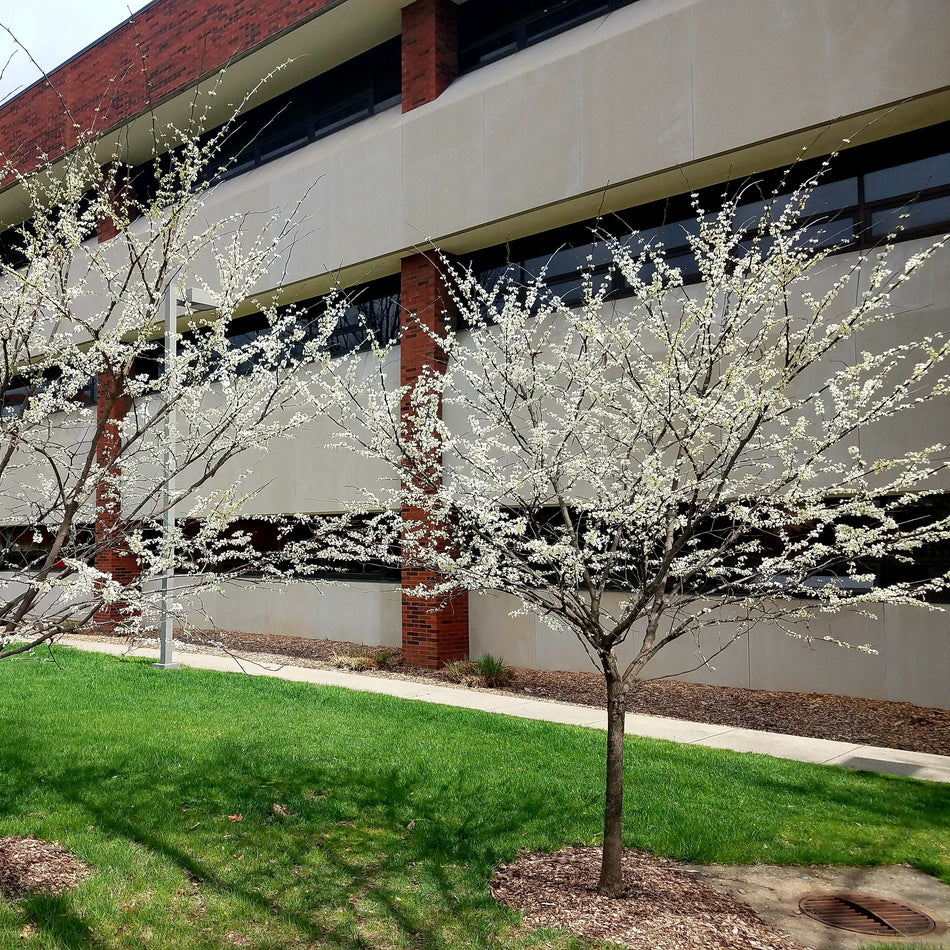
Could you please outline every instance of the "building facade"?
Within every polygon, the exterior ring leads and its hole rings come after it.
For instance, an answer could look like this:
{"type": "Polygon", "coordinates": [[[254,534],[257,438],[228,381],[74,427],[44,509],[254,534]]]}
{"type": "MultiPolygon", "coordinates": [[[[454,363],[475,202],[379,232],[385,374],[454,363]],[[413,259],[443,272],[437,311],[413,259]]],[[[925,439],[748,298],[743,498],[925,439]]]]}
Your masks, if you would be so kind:
{"type": "MultiPolygon", "coordinates": [[[[573,0],[513,3],[482,0],[289,0],[280,4],[157,0],[50,76],[78,126],[123,139],[129,164],[148,161],[150,110],[164,122],[186,113],[203,88],[218,83],[208,124],[227,120],[227,107],[274,69],[234,139],[233,163],[208,196],[209,213],[297,206],[311,222],[286,263],[284,299],[315,301],[337,284],[356,290],[365,314],[395,334],[400,313],[442,319],[438,270],[429,253],[434,246],[488,274],[507,268],[527,278],[547,264],[547,280],[566,296],[577,286],[595,225],[616,233],[636,229],[664,236],[672,257],[686,252],[671,238],[692,215],[689,194],[718,196],[733,183],[776,180],[777,171],[799,162],[804,170],[838,151],[822,197],[843,265],[901,225],[899,254],[914,254],[950,225],[950,11],[940,0],[573,0]],[[104,82],[114,79],[108,110],[101,109],[104,82]]],[[[400,593],[395,577],[362,577],[318,591],[302,583],[273,596],[261,586],[242,585],[206,605],[221,628],[402,645],[408,660],[426,666],[488,651],[524,667],[587,669],[590,661],[571,634],[554,632],[530,616],[509,616],[515,604],[502,595],[473,594],[437,611],[400,593]]],[[[881,606],[877,620],[837,615],[813,633],[873,644],[878,655],[864,658],[789,641],[778,631],[744,640],[689,678],[763,688],[837,692],[950,706],[950,626],[942,613],[881,606]]],[[[333,513],[355,496],[362,481],[384,474],[330,452],[328,421],[316,418],[301,438],[258,461],[261,490],[249,515],[288,512],[333,513]]],[[[60,99],[41,81],[0,109],[0,139],[17,143],[22,165],[73,145],[74,125],[62,122],[60,99]]],[[[945,257],[906,290],[899,304],[920,327],[945,328],[950,320],[950,278],[945,257]]],[[[400,377],[409,383],[434,356],[429,338],[418,333],[401,340],[400,377]]],[[[947,407],[934,405],[914,420],[932,441],[947,437],[947,407]]],[[[658,658],[657,674],[683,673],[697,664],[686,644],[658,658]]],[[[920,434],[896,428],[875,434],[895,453],[920,434]]],[[[357,329],[343,323],[334,344],[346,349],[359,342],[357,329]]],[[[0,192],[0,219],[16,221],[16,211],[0,192]]],[[[119,551],[106,570],[129,570],[119,551]]],[[[111,237],[104,221],[97,239],[111,237]]]]}

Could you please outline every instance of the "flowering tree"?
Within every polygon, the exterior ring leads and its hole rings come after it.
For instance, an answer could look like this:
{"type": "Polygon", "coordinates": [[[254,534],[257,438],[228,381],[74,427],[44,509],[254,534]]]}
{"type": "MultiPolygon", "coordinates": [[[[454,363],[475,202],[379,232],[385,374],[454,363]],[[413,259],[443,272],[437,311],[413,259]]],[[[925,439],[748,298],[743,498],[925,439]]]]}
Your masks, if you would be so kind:
{"type": "Polygon", "coordinates": [[[612,300],[608,283],[588,274],[579,306],[569,306],[545,287],[544,275],[526,287],[505,279],[486,287],[469,271],[444,267],[459,328],[438,338],[445,365],[430,366],[413,388],[387,385],[391,347],[376,347],[378,376],[368,381],[356,360],[336,364],[331,387],[346,445],[391,465],[399,487],[367,496],[364,510],[382,512],[351,546],[364,558],[371,553],[434,572],[436,579],[411,593],[438,601],[461,589],[514,593],[525,609],[574,632],[606,679],[608,724],[603,866],[598,890],[611,896],[621,889],[622,768],[625,704],[652,659],[672,642],[726,625],[734,638],[766,622],[807,638],[806,621],[816,613],[883,603],[922,603],[948,579],[888,581],[874,575],[877,558],[909,559],[922,545],[948,537],[946,516],[920,514],[929,480],[945,465],[943,445],[923,445],[913,453],[867,458],[855,434],[948,391],[939,367],[949,351],[946,338],[931,338],[864,352],[865,334],[899,313],[891,297],[938,249],[938,244],[893,270],[888,254],[835,258],[801,222],[812,182],[787,199],[774,199],[751,229],[738,226],[739,197],[712,215],[700,212],[690,242],[701,282],[685,284],[681,272],[664,261],[662,247],[636,239],[609,239],[614,276],[622,276],[626,293],[612,300]],[[391,512],[416,512],[410,523],[391,512]]]}
{"type": "Polygon", "coordinates": [[[280,284],[279,264],[291,252],[296,216],[238,213],[222,220],[208,220],[204,202],[234,124],[202,136],[186,128],[155,131],[152,161],[133,169],[104,152],[104,140],[88,136],[70,153],[22,175],[9,160],[0,173],[27,209],[26,220],[5,232],[0,260],[0,476],[0,657],[25,651],[104,612],[131,625],[153,623],[159,578],[201,564],[203,576],[187,578],[188,592],[220,579],[222,564],[246,563],[255,556],[249,537],[229,528],[248,492],[234,464],[237,457],[297,428],[305,419],[298,407],[304,386],[298,367],[318,351],[329,327],[306,324],[293,309],[261,304],[256,332],[228,336],[235,317],[261,283],[280,284]],[[212,309],[198,313],[185,288],[193,284],[212,309]],[[166,322],[175,329],[167,351],[162,343],[166,322]],[[162,525],[162,516],[173,508],[179,523],[162,525]]]}

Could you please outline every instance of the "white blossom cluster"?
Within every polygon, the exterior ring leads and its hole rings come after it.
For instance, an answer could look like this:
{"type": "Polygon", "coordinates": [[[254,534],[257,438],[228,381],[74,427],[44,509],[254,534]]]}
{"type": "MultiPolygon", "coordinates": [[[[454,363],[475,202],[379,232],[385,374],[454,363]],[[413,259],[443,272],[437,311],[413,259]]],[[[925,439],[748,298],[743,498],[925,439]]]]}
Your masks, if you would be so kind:
{"type": "Polygon", "coordinates": [[[9,162],[0,171],[23,204],[25,221],[8,232],[0,272],[0,549],[0,657],[22,650],[67,629],[88,625],[98,608],[117,603],[131,628],[154,624],[156,577],[201,566],[201,577],[188,577],[183,593],[197,593],[235,568],[261,560],[248,538],[230,527],[252,489],[239,459],[298,429],[307,417],[308,390],[300,368],[323,358],[321,345],[330,329],[328,316],[307,327],[300,313],[252,298],[259,286],[274,286],[295,238],[295,214],[239,214],[209,222],[204,199],[221,161],[221,149],[233,127],[200,138],[193,129],[169,129],[155,135],[150,192],[143,195],[119,157],[102,163],[102,141],[90,138],[68,155],[23,175],[9,162]],[[136,556],[141,575],[129,584],[96,567],[96,557],[116,548],[136,556]],[[229,321],[253,309],[261,310],[265,330],[239,344],[227,338],[229,321]],[[178,316],[176,357],[166,358],[163,343],[166,295],[171,295],[178,316]],[[192,285],[213,309],[199,312],[184,298],[192,285]],[[176,530],[162,531],[160,517],[172,505],[179,520],[176,530]],[[100,221],[110,221],[116,236],[100,244],[95,236],[100,221]],[[98,380],[98,404],[90,380],[98,380]]]}
{"type": "Polygon", "coordinates": [[[438,603],[461,588],[517,594],[525,608],[574,631],[609,681],[632,682],[659,651],[677,639],[721,627],[736,637],[767,620],[806,638],[808,616],[879,603],[922,603],[948,583],[949,577],[886,581],[875,570],[884,558],[909,561],[921,547],[950,537],[946,513],[926,516],[928,491],[947,464],[947,447],[937,441],[881,458],[866,453],[862,436],[948,394],[946,334],[889,345],[875,345],[877,327],[902,319],[894,300],[903,284],[943,247],[943,240],[896,266],[889,247],[869,256],[836,256],[801,219],[814,179],[788,198],[769,202],[752,232],[737,223],[738,196],[712,214],[699,209],[691,244],[702,281],[687,285],[656,243],[610,238],[613,272],[622,276],[628,292],[614,300],[607,281],[586,277],[582,305],[569,308],[539,280],[523,287],[504,279],[487,288],[469,271],[440,261],[458,318],[435,340],[445,353],[445,368],[430,367],[413,387],[384,385],[397,351],[377,345],[373,380],[356,356],[335,364],[326,391],[350,449],[389,463],[402,484],[390,491],[367,491],[364,512],[382,512],[349,545],[353,557],[388,554],[393,562],[434,572],[413,591],[438,603]],[[629,639],[633,658],[619,668],[616,648],[629,639]],[[390,513],[421,512],[408,521],[390,513]]]}

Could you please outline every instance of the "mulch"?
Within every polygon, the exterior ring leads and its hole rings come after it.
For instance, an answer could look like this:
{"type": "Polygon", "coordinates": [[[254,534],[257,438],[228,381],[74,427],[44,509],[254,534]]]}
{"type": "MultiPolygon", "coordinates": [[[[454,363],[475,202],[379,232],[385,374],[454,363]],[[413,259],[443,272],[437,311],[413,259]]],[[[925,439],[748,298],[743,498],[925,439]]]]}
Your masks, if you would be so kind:
{"type": "MultiPolygon", "coordinates": [[[[950,756],[950,710],[919,706],[913,704],[816,693],[796,693],[704,685],[672,680],[660,680],[643,683],[628,696],[627,711],[698,722],[950,756]]],[[[339,641],[241,633],[233,631],[209,630],[176,634],[176,638],[197,645],[213,645],[242,656],[266,655],[271,660],[332,668],[335,657],[373,653],[372,648],[339,641]]],[[[502,690],[507,693],[604,708],[606,697],[603,678],[599,673],[559,672],[512,668],[510,681],[502,690]]],[[[366,671],[366,675],[397,676],[441,682],[452,682],[443,672],[411,669],[404,664],[399,651],[386,650],[390,655],[380,671],[366,671]]]]}
{"type": "Polygon", "coordinates": [[[55,842],[49,842],[31,837],[0,837],[0,896],[14,900],[31,893],[57,894],[76,887],[92,870],[55,842]]]}
{"type": "Polygon", "coordinates": [[[633,950],[792,950],[798,945],[765,925],[752,909],[696,880],[673,861],[638,851],[626,851],[623,860],[625,886],[618,898],[602,897],[596,893],[601,857],[600,848],[571,847],[548,855],[526,854],[513,863],[499,867],[490,886],[494,898],[523,913],[526,925],[566,929],[585,937],[619,943],[633,950]]]}

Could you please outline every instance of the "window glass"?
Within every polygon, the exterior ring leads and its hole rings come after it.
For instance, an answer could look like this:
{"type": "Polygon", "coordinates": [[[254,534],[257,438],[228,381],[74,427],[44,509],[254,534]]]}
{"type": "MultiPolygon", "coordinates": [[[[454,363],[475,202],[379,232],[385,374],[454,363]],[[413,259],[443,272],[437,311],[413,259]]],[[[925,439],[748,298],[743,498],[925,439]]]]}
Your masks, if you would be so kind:
{"type": "MultiPolygon", "coordinates": [[[[274,159],[397,103],[401,93],[401,39],[396,37],[274,99],[248,111],[228,134],[221,146],[221,153],[210,178],[227,179],[274,159]]],[[[211,130],[206,137],[213,137],[219,130],[211,130]]]]}
{"type": "Polygon", "coordinates": [[[882,237],[899,229],[905,231],[928,228],[950,221],[950,195],[926,201],[912,202],[897,208],[874,212],[871,216],[871,234],[875,237],[882,237]]]}
{"type": "Polygon", "coordinates": [[[607,1],[578,3],[573,0],[560,0],[560,2],[546,3],[545,9],[525,22],[525,38],[528,43],[542,40],[609,11],[609,5],[607,1]]]}
{"type": "MultiPolygon", "coordinates": [[[[636,254],[647,243],[662,251],[669,265],[680,270],[685,283],[700,279],[699,267],[689,248],[690,237],[699,234],[699,224],[692,213],[693,204],[714,209],[723,198],[723,185],[713,185],[694,196],[685,194],[616,212],[584,222],[478,252],[476,270],[483,286],[491,289],[502,276],[519,283],[538,276],[545,267],[545,282],[562,300],[579,301],[584,270],[609,274],[617,294],[626,292],[620,276],[610,272],[609,242],[616,239],[636,254]],[[604,237],[584,240],[585,234],[604,237]]],[[[862,180],[887,173],[878,167],[881,160],[895,155],[900,161],[899,170],[915,169],[919,180],[923,168],[929,176],[942,167],[946,156],[903,161],[938,141],[946,140],[946,124],[841,153],[832,169],[844,177],[819,183],[804,202],[799,237],[823,249],[852,247],[877,240],[901,224],[909,236],[950,225],[950,195],[912,203],[904,192],[891,203],[900,207],[872,209],[866,218],[858,200],[862,180]],[[861,166],[871,166],[875,171],[865,173],[861,166]]],[[[747,253],[754,245],[752,238],[769,206],[783,208],[788,196],[772,196],[772,190],[780,186],[787,173],[779,168],[750,183],[744,192],[750,198],[737,209],[733,224],[740,231],[751,232],[740,245],[747,253]]],[[[802,163],[799,177],[803,179],[820,170],[819,162],[802,163]]],[[[655,268],[646,265],[641,276],[650,280],[655,268]]],[[[765,237],[758,242],[759,250],[768,247],[765,237]]],[[[900,188],[907,187],[908,176],[904,174],[900,188]]]]}
{"type": "Polygon", "coordinates": [[[548,283],[556,279],[575,274],[590,267],[594,262],[588,263],[588,257],[595,258],[597,263],[605,263],[609,258],[604,242],[597,242],[574,248],[567,247],[558,249],[551,254],[528,258],[522,263],[528,278],[537,279],[543,272],[548,283]]]}
{"type": "Polygon", "coordinates": [[[858,185],[857,176],[836,181],[825,182],[816,186],[809,195],[804,206],[804,215],[809,216],[821,213],[854,206],[858,204],[858,185]]]}
{"type": "MultiPolygon", "coordinates": [[[[803,205],[801,216],[809,217],[854,206],[858,204],[858,186],[856,177],[816,185],[808,195],[803,205]]],[[[744,203],[737,208],[735,220],[736,227],[741,230],[758,229],[768,209],[770,220],[776,220],[784,211],[791,197],[789,193],[744,203]]]]}
{"type": "Polygon", "coordinates": [[[854,218],[849,214],[808,225],[799,229],[805,241],[815,240],[817,247],[825,248],[847,243],[851,243],[854,239],[854,218]]]}
{"type": "Polygon", "coordinates": [[[950,184],[950,152],[870,172],[865,175],[865,200],[874,201],[902,195],[910,195],[932,188],[950,184]]]}
{"type": "Polygon", "coordinates": [[[459,53],[460,69],[464,72],[492,62],[518,50],[633,2],[635,0],[518,0],[469,0],[459,7],[459,53]]]}
{"type": "Polygon", "coordinates": [[[655,249],[673,249],[682,247],[688,244],[690,234],[698,234],[698,224],[694,219],[678,221],[650,228],[646,228],[639,230],[633,239],[633,247],[634,251],[650,243],[655,249]]]}
{"type": "Polygon", "coordinates": [[[262,137],[259,148],[259,161],[263,163],[274,159],[307,143],[310,137],[310,129],[309,122],[301,122],[294,125],[278,128],[274,130],[272,134],[262,137]]]}

